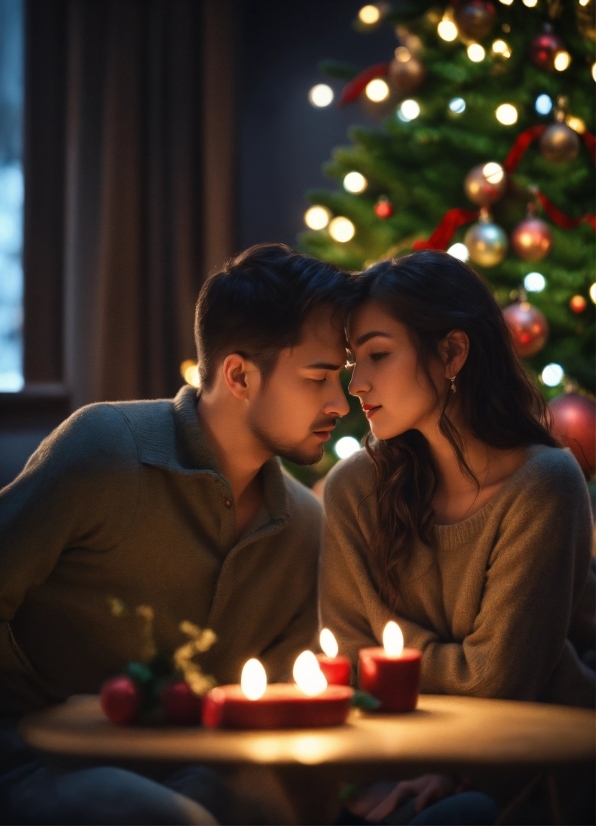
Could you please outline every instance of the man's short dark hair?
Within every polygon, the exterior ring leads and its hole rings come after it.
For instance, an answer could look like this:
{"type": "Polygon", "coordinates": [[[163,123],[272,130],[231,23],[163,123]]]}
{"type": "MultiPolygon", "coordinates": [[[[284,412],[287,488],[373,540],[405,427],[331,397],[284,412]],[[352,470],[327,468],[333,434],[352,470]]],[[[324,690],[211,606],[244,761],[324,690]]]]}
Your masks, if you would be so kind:
{"type": "Polygon", "coordinates": [[[258,244],[231,259],[221,271],[211,276],[201,288],[196,308],[195,335],[201,388],[210,390],[218,363],[232,352],[254,362],[266,378],[275,365],[280,351],[299,342],[302,326],[314,309],[327,305],[343,317],[352,295],[352,280],[349,274],[333,265],[299,253],[282,244],[258,244]]]}

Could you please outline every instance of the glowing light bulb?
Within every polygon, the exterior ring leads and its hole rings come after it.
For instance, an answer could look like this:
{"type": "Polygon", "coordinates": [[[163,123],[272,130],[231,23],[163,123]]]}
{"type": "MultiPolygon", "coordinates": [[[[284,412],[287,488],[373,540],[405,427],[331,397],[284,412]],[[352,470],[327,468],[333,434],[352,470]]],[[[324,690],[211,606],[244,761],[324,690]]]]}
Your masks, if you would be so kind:
{"type": "Polygon", "coordinates": [[[498,39],[493,42],[491,47],[491,51],[493,54],[506,59],[511,56],[511,51],[509,46],[503,39],[498,39]]]}
{"type": "Polygon", "coordinates": [[[582,119],[572,115],[568,115],[565,120],[566,124],[572,129],[578,133],[583,134],[586,130],[586,124],[582,119]]]}
{"type": "Polygon", "coordinates": [[[361,22],[366,25],[373,25],[379,21],[381,16],[380,10],[375,5],[366,5],[359,10],[358,17],[361,22]]]}
{"type": "Polygon", "coordinates": [[[465,244],[461,243],[456,243],[449,247],[447,251],[452,257],[456,258],[461,261],[466,262],[469,258],[469,253],[468,249],[465,244]]]}
{"type": "Polygon", "coordinates": [[[529,8],[533,8],[537,5],[538,1],[539,0],[522,0],[523,4],[527,7],[529,8]]]}
{"type": "Polygon", "coordinates": [[[499,164],[495,162],[489,162],[483,166],[482,171],[484,177],[488,183],[497,184],[502,181],[505,173],[503,167],[499,164]]]}
{"type": "Polygon", "coordinates": [[[334,93],[330,86],[326,84],[318,84],[310,89],[308,96],[310,103],[317,108],[323,108],[329,106],[332,102],[334,98],[334,93]]]}
{"type": "Polygon", "coordinates": [[[555,387],[562,382],[564,375],[564,370],[562,366],[556,363],[552,363],[547,365],[546,365],[541,374],[542,381],[549,387],[555,387]]]}
{"type": "Polygon", "coordinates": [[[579,5],[583,7],[587,6],[589,4],[590,0],[579,0],[579,5]]]}
{"type": "Polygon", "coordinates": [[[409,122],[417,117],[420,113],[420,106],[415,100],[409,99],[402,102],[397,112],[397,115],[399,119],[405,122],[409,122]]]}
{"type": "Polygon", "coordinates": [[[527,291],[532,292],[541,292],[546,287],[546,281],[543,275],[537,272],[531,272],[524,277],[524,286],[527,291]]]}
{"type": "Polygon", "coordinates": [[[355,234],[355,226],[348,218],[341,216],[337,216],[330,221],[329,226],[329,234],[334,240],[341,243],[345,243],[351,240],[355,234]]]}
{"type": "Polygon", "coordinates": [[[403,651],[404,645],[404,640],[402,631],[398,624],[393,621],[389,621],[386,625],[383,631],[383,646],[385,650],[385,654],[390,657],[400,657],[403,651]]]}
{"type": "Polygon", "coordinates": [[[453,113],[458,114],[462,114],[466,108],[466,104],[464,98],[453,98],[449,104],[449,108],[453,113]]]}
{"type": "Polygon", "coordinates": [[[437,31],[442,40],[449,42],[454,41],[458,35],[458,31],[457,27],[453,21],[444,18],[438,23],[437,31]]]}
{"type": "Polygon", "coordinates": [[[347,174],[346,175],[343,180],[343,185],[346,190],[353,193],[359,193],[365,190],[368,184],[367,180],[361,173],[354,171],[347,174]]]}
{"type": "Polygon", "coordinates": [[[474,62],[481,62],[485,57],[485,50],[479,43],[473,43],[468,46],[467,50],[467,54],[470,60],[474,62]]]}
{"type": "Polygon", "coordinates": [[[589,290],[589,294],[591,299],[594,304],[596,304],[596,282],[591,285],[591,286],[589,290]]]}
{"type": "Polygon", "coordinates": [[[338,645],[335,637],[331,631],[327,628],[322,628],[319,639],[321,648],[326,656],[330,658],[335,658],[338,654],[338,645]]]}
{"type": "Polygon", "coordinates": [[[592,65],[591,72],[593,79],[596,83],[596,63],[595,61],[592,65]]]}
{"type": "Polygon", "coordinates": [[[381,102],[389,97],[390,91],[388,84],[382,78],[375,78],[369,82],[365,88],[365,95],[373,102],[381,102]]]}
{"type": "Polygon", "coordinates": [[[256,700],[264,695],[267,685],[267,679],[265,669],[258,659],[252,658],[245,663],[242,671],[240,684],[242,691],[247,698],[251,700],[256,700]]]}
{"type": "Polygon", "coordinates": [[[554,68],[558,71],[564,71],[568,68],[571,63],[571,58],[570,54],[566,51],[560,51],[555,54],[554,60],[554,68]]]}
{"type": "Polygon", "coordinates": [[[325,228],[329,223],[331,214],[327,208],[318,205],[309,208],[304,215],[304,221],[307,227],[313,230],[319,230],[325,228]]]}
{"type": "Polygon", "coordinates": [[[334,451],[339,458],[342,459],[347,458],[352,455],[360,449],[360,444],[357,439],[351,436],[346,436],[337,440],[334,446],[334,451]]]}
{"type": "Polygon", "coordinates": [[[297,658],[294,664],[293,671],[293,677],[299,689],[308,696],[314,696],[319,694],[327,688],[327,681],[319,666],[317,659],[313,652],[309,651],[303,651],[297,658]]]}
{"type": "Polygon", "coordinates": [[[507,6],[512,5],[513,1],[514,0],[500,0],[500,1],[502,4],[507,6]]]}
{"type": "Polygon", "coordinates": [[[504,125],[512,125],[516,123],[518,118],[518,113],[516,107],[511,104],[506,103],[500,105],[495,112],[497,120],[504,125]]]}
{"type": "Polygon", "coordinates": [[[185,382],[190,385],[198,388],[200,383],[198,369],[198,364],[192,360],[186,360],[181,363],[180,372],[185,382]]]}
{"type": "Polygon", "coordinates": [[[553,102],[549,95],[543,93],[537,97],[535,104],[535,108],[537,113],[543,115],[548,115],[551,111],[553,107],[553,102]]]}

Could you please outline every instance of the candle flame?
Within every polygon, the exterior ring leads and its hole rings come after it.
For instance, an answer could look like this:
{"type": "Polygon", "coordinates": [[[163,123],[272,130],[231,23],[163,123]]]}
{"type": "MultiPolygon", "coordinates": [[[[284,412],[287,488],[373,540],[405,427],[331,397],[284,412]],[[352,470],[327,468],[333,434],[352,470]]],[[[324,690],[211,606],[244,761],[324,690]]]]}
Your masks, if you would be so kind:
{"type": "Polygon", "coordinates": [[[313,652],[307,650],[301,653],[296,660],[293,669],[293,675],[296,683],[300,690],[308,696],[314,696],[319,694],[327,688],[327,681],[320,668],[317,659],[313,652]]]}
{"type": "Polygon", "coordinates": [[[401,656],[404,646],[404,640],[402,631],[397,623],[393,621],[389,621],[386,625],[383,632],[383,645],[387,656],[396,658],[401,656]]]}
{"type": "Polygon", "coordinates": [[[256,700],[264,695],[267,685],[267,678],[265,670],[259,660],[255,658],[251,658],[245,664],[242,671],[241,680],[241,690],[248,699],[252,700],[256,700]]]}
{"type": "Polygon", "coordinates": [[[326,656],[330,658],[335,658],[338,654],[338,645],[335,637],[331,631],[327,628],[323,628],[320,633],[320,646],[326,656]]]}

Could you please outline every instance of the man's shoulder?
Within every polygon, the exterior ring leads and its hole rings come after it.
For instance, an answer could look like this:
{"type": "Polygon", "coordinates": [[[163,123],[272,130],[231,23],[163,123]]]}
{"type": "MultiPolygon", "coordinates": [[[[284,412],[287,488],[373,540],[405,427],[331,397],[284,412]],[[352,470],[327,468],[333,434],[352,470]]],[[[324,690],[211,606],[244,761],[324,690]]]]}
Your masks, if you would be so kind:
{"type": "Polygon", "coordinates": [[[289,513],[291,520],[299,520],[298,524],[309,528],[313,523],[320,524],[322,516],[322,505],[315,495],[307,487],[292,476],[284,469],[282,469],[282,476],[286,492],[289,513]]]}

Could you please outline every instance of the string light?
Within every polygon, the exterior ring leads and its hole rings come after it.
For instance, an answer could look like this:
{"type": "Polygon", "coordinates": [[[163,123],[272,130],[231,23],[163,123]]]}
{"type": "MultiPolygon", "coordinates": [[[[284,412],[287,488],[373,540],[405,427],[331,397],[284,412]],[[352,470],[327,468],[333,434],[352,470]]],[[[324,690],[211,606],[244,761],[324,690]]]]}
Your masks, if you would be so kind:
{"type": "Polygon", "coordinates": [[[366,5],[360,9],[358,15],[359,19],[363,24],[368,25],[373,25],[379,21],[381,16],[380,10],[376,6],[372,5],[366,5]]]}
{"type": "Polygon", "coordinates": [[[310,89],[308,96],[310,103],[317,108],[323,108],[329,106],[333,100],[334,96],[333,90],[326,84],[318,84],[310,89]]]}
{"type": "Polygon", "coordinates": [[[541,377],[544,384],[550,387],[555,387],[562,382],[564,375],[564,370],[562,366],[556,363],[550,363],[542,370],[541,377]]]}
{"type": "Polygon", "coordinates": [[[456,114],[462,114],[466,108],[466,104],[464,98],[455,98],[450,101],[449,106],[450,111],[456,114]]]}
{"type": "Polygon", "coordinates": [[[594,81],[596,82],[596,62],[592,64],[591,73],[594,81]]]}
{"type": "Polygon", "coordinates": [[[495,112],[497,120],[504,125],[512,125],[516,123],[518,118],[518,113],[516,108],[511,104],[506,103],[500,105],[495,112]]]}
{"type": "Polygon", "coordinates": [[[343,216],[334,217],[329,224],[329,234],[334,240],[340,243],[345,243],[351,240],[355,234],[355,226],[349,219],[343,216]]]}
{"type": "Polygon", "coordinates": [[[469,253],[468,249],[466,245],[462,243],[456,243],[448,248],[447,253],[459,260],[465,262],[469,259],[469,253]]]}
{"type": "Polygon", "coordinates": [[[468,46],[467,50],[467,54],[470,60],[474,62],[480,62],[484,59],[486,54],[484,49],[481,45],[476,43],[473,43],[468,46]]]}
{"type": "Polygon", "coordinates": [[[524,277],[524,286],[527,291],[532,292],[539,292],[543,291],[546,285],[546,281],[543,275],[537,272],[531,272],[524,277]]]}
{"type": "Polygon", "coordinates": [[[511,56],[511,51],[507,43],[503,39],[498,39],[493,42],[491,48],[492,53],[506,59],[511,56]]]}
{"type": "Polygon", "coordinates": [[[508,6],[512,5],[513,1],[514,0],[500,0],[500,2],[504,5],[508,6]]]}
{"type": "Polygon", "coordinates": [[[594,304],[596,304],[596,282],[591,285],[591,286],[589,290],[589,294],[591,299],[594,304]]]}
{"type": "Polygon", "coordinates": [[[381,78],[375,78],[369,82],[365,88],[365,93],[369,100],[373,102],[381,102],[387,99],[390,93],[389,85],[381,78]]]}
{"type": "Polygon", "coordinates": [[[408,48],[404,46],[399,46],[401,47],[396,48],[394,52],[395,59],[399,62],[408,62],[411,58],[412,54],[408,48]]]}
{"type": "Polygon", "coordinates": [[[567,69],[571,63],[571,58],[570,54],[566,51],[560,51],[555,54],[554,60],[554,67],[556,70],[561,72],[567,69]]]}
{"type": "Polygon", "coordinates": [[[329,223],[332,214],[325,207],[316,205],[317,206],[310,207],[306,212],[304,216],[304,220],[307,227],[313,230],[319,230],[325,228],[329,223]]]}
{"type": "Polygon", "coordinates": [[[420,106],[415,100],[410,99],[403,101],[397,112],[398,117],[404,122],[408,122],[416,118],[420,113],[420,106]]]}
{"type": "Polygon", "coordinates": [[[568,126],[579,134],[583,134],[586,130],[586,125],[584,121],[580,118],[572,115],[568,115],[565,120],[565,121],[568,126]]]}
{"type": "Polygon", "coordinates": [[[543,93],[537,97],[535,104],[535,108],[537,113],[543,115],[548,115],[552,111],[553,105],[552,99],[547,94],[543,93]]]}
{"type": "Polygon", "coordinates": [[[368,184],[367,180],[361,173],[354,171],[346,175],[343,180],[343,185],[346,190],[352,193],[359,193],[365,190],[368,184]]]}
{"type": "Polygon", "coordinates": [[[444,18],[438,23],[437,31],[442,40],[449,42],[454,41],[458,35],[458,31],[457,27],[453,21],[446,18],[444,18]]]}
{"type": "Polygon", "coordinates": [[[537,5],[538,1],[539,0],[522,0],[523,4],[527,7],[529,8],[533,8],[537,5]]]}
{"type": "Polygon", "coordinates": [[[590,0],[579,0],[579,5],[583,7],[587,6],[589,4],[590,0]]]}

